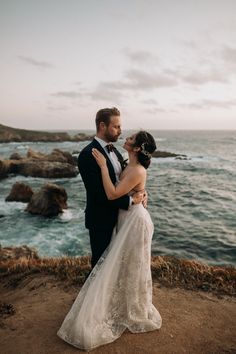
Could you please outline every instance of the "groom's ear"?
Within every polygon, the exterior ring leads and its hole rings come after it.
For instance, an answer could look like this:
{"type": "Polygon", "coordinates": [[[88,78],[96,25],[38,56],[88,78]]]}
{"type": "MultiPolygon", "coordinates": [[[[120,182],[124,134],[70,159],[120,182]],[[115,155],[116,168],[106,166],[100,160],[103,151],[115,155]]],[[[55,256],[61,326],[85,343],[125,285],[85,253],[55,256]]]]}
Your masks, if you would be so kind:
{"type": "Polygon", "coordinates": [[[99,130],[102,131],[106,128],[106,125],[103,121],[99,123],[99,130]]]}
{"type": "Polygon", "coordinates": [[[133,150],[135,152],[137,152],[141,150],[141,148],[139,147],[134,147],[133,150]]]}

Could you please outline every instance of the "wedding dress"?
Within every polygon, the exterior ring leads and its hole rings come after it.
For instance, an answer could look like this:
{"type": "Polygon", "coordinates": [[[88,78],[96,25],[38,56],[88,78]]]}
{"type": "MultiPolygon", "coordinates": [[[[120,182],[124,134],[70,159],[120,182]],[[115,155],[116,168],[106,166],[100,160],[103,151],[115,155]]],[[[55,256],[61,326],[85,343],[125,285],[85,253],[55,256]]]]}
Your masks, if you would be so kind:
{"type": "Polygon", "coordinates": [[[138,333],[156,330],[160,328],[162,323],[162,319],[158,311],[152,303],[152,282],[150,265],[151,259],[151,243],[153,232],[153,224],[149,214],[142,204],[138,204],[130,207],[127,211],[123,210],[119,210],[118,221],[116,228],[114,229],[111,241],[109,245],[90,274],[80,291],[71,308],[56,335],[77,348],[89,351],[96,347],[115,341],[127,328],[133,333],[138,333]]]}

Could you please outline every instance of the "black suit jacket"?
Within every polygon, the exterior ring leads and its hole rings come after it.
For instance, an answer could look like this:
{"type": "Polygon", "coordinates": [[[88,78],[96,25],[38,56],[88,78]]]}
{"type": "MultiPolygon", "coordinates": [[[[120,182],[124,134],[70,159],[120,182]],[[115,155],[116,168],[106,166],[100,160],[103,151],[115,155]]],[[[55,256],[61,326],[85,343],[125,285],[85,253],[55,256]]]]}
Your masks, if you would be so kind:
{"type": "Polygon", "coordinates": [[[119,209],[123,209],[127,210],[129,207],[129,196],[125,195],[115,200],[109,201],[107,197],[103,186],[100,167],[98,165],[92,154],[92,149],[96,148],[106,157],[110,178],[115,185],[116,179],[115,172],[113,166],[104,150],[97,140],[93,138],[93,141],[82,150],[78,158],[78,168],[85,186],[87,199],[85,213],[85,227],[92,230],[112,230],[117,222],[118,212],[119,209]]]}

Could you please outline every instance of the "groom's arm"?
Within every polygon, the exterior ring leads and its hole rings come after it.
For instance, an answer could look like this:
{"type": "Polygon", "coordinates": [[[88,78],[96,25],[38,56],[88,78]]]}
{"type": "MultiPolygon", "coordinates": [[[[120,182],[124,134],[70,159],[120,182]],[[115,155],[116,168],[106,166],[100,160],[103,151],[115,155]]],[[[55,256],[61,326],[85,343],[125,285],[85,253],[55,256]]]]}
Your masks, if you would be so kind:
{"type": "Polygon", "coordinates": [[[81,152],[78,158],[78,167],[83,181],[86,189],[93,197],[96,202],[100,204],[106,203],[111,207],[113,207],[128,210],[130,203],[130,198],[127,194],[121,197],[113,200],[108,200],[102,183],[101,172],[100,168],[91,153],[91,151],[85,151],[87,150],[81,152]]]}

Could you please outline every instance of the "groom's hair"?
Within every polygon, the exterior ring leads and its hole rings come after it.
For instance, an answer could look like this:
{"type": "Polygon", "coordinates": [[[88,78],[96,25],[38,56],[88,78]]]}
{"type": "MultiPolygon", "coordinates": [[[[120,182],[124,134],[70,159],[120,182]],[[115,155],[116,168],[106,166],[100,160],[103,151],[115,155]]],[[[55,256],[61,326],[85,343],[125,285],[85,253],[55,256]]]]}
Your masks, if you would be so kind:
{"type": "Polygon", "coordinates": [[[96,114],[96,118],[95,120],[97,132],[99,130],[99,126],[101,122],[104,122],[105,125],[108,126],[110,122],[111,116],[120,116],[120,111],[115,107],[111,107],[113,108],[104,108],[99,110],[96,114]]]}

